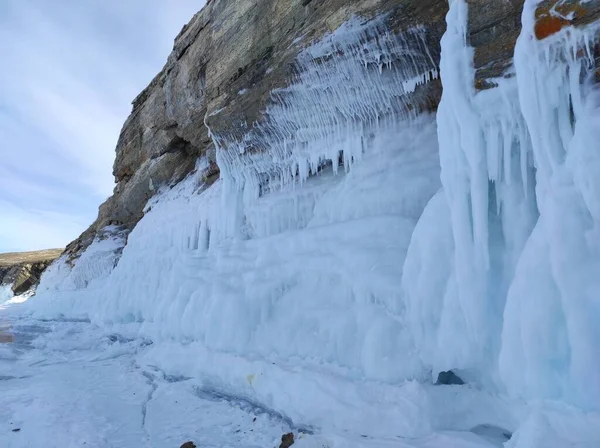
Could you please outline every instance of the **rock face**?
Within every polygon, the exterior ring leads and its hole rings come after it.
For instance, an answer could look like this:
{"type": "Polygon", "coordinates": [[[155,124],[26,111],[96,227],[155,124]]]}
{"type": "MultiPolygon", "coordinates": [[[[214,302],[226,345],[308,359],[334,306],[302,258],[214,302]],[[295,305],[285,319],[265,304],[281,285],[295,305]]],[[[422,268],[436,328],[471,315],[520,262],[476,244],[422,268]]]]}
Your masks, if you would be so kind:
{"type": "MultiPolygon", "coordinates": [[[[214,0],[208,3],[182,30],[175,40],[174,48],[164,68],[133,102],[133,110],[123,127],[117,146],[113,172],[117,184],[113,195],[100,207],[98,218],[84,234],[66,249],[73,259],[91,243],[97,231],[109,225],[118,225],[130,230],[141,219],[146,201],[161,187],[174,184],[196,169],[198,157],[205,157],[206,163],[202,170],[202,176],[207,184],[218,178],[217,151],[212,140],[219,141],[220,151],[226,151],[242,141],[247,130],[269,121],[264,112],[272,100],[272,91],[287,87],[299,78],[299,69],[296,58],[308,44],[339,28],[343,23],[357,15],[367,20],[384,15],[381,27],[397,36],[417,27],[423,32],[406,44],[414,46],[425,67],[425,59],[432,59],[434,70],[439,61],[439,40],[445,29],[444,19],[448,2],[439,0],[364,0],[349,2],[337,0],[279,2],[275,0],[255,1],[214,0]]],[[[416,110],[435,109],[441,93],[441,84],[433,76],[431,81],[416,90],[407,104],[416,110]]],[[[252,151],[260,151],[264,141],[257,137],[252,143],[252,151]]]]}
{"type": "MultiPolygon", "coordinates": [[[[89,245],[98,231],[111,224],[130,231],[141,218],[147,201],[159,188],[175,184],[191,172],[199,170],[204,184],[213,183],[225,166],[235,182],[241,185],[251,179],[259,191],[273,174],[260,168],[260,157],[266,147],[281,146],[281,172],[290,171],[288,145],[303,145],[299,134],[315,123],[315,114],[320,114],[324,145],[335,139],[325,131],[342,115],[347,127],[353,127],[353,118],[348,111],[327,110],[326,98],[336,92],[318,90],[318,79],[337,76],[349,92],[363,92],[363,86],[344,81],[342,64],[353,58],[373,72],[411,75],[420,80],[416,89],[396,94],[388,94],[391,77],[376,77],[382,101],[374,101],[366,108],[372,115],[365,118],[379,120],[390,114],[409,113],[437,109],[442,87],[437,77],[441,37],[445,29],[446,0],[292,0],[283,2],[275,0],[215,0],[210,2],[180,31],[165,67],[133,102],[133,110],[123,127],[117,146],[113,173],[117,183],[113,196],[100,206],[98,218],[87,231],[67,247],[67,254],[74,259],[89,245]],[[305,50],[351,20],[362,20],[362,31],[345,42],[324,42],[320,54],[305,50]],[[299,84],[312,85],[313,97],[298,90],[299,84]],[[293,117],[286,117],[282,111],[293,111],[293,117]]],[[[469,0],[469,40],[475,51],[476,89],[495,87],[494,78],[511,76],[512,55],[518,34],[524,0],[469,0]]],[[[583,23],[597,11],[598,1],[584,3],[568,1],[575,4],[572,22],[583,23]]],[[[542,20],[556,1],[545,0],[539,7],[542,20]]],[[[560,8],[570,11],[562,0],[560,8]]]]}
{"type": "Polygon", "coordinates": [[[596,0],[583,1],[579,0],[543,0],[537,7],[535,14],[536,20],[535,34],[538,39],[544,39],[551,36],[567,26],[582,26],[596,21],[600,16],[600,1],[596,0]]]}
{"type": "Polygon", "coordinates": [[[516,41],[521,29],[521,16],[524,0],[509,0],[499,2],[495,0],[469,0],[469,44],[474,48],[475,82],[476,89],[486,89],[496,86],[492,79],[510,75],[510,69],[516,41]]]}
{"type": "Polygon", "coordinates": [[[0,254],[0,285],[12,285],[12,290],[15,295],[23,294],[36,286],[39,282],[42,274],[47,267],[62,253],[62,249],[47,250],[32,252],[0,254]]]}

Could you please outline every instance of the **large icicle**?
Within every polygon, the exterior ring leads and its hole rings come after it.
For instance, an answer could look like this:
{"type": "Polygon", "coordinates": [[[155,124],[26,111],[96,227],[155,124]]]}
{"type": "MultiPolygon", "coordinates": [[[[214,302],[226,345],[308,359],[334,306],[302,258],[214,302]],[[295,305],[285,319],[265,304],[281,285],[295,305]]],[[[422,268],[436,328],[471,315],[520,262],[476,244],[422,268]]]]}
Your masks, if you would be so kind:
{"type": "Polygon", "coordinates": [[[476,370],[479,379],[498,381],[498,363],[501,383],[511,394],[529,399],[554,398],[597,409],[600,390],[599,328],[595,323],[600,316],[600,236],[599,224],[600,208],[600,159],[595,148],[600,138],[600,120],[597,89],[583,84],[594,65],[592,46],[599,26],[578,29],[569,27],[541,41],[534,36],[536,0],[527,0],[523,14],[523,29],[515,50],[516,78],[498,80],[499,88],[475,94],[473,86],[472,50],[467,45],[467,3],[463,0],[453,0],[448,15],[448,28],[442,42],[441,76],[445,89],[437,116],[443,188],[446,204],[438,196],[429,204],[415,232],[404,267],[403,284],[407,308],[407,320],[425,364],[435,372],[450,369],[476,370]],[[451,226],[454,245],[446,243],[443,229],[451,226]],[[431,257],[433,244],[442,257],[431,257]]]}
{"type": "MultiPolygon", "coordinates": [[[[406,261],[403,280],[408,310],[407,318],[416,334],[422,334],[423,359],[435,372],[451,369],[475,369],[490,378],[500,346],[501,325],[505,296],[519,254],[530,232],[536,216],[533,176],[529,161],[529,144],[525,124],[517,104],[517,92],[511,82],[503,82],[503,88],[476,95],[474,88],[473,51],[467,44],[467,2],[456,0],[451,3],[447,19],[447,30],[442,40],[441,76],[444,90],[437,117],[441,167],[446,205],[440,198],[429,206],[437,224],[445,221],[443,217],[449,214],[454,243],[450,251],[446,250],[448,243],[440,239],[437,243],[451,259],[447,260],[431,258],[421,260],[418,251],[411,251],[406,261]],[[448,284],[441,300],[440,291],[418,281],[419,276],[414,270],[434,273],[449,272],[448,284]],[[428,332],[421,332],[425,309],[435,310],[428,332]]],[[[413,245],[422,247],[431,245],[418,239],[427,239],[433,223],[422,222],[428,218],[424,215],[413,238],[413,245]]]]}
{"type": "Polygon", "coordinates": [[[503,343],[500,359],[500,371],[511,392],[527,398],[552,398],[563,399],[587,407],[600,408],[597,398],[600,394],[600,359],[598,355],[600,332],[597,321],[600,317],[600,223],[598,209],[600,202],[600,159],[597,148],[600,137],[600,114],[597,88],[584,83],[594,66],[591,43],[597,38],[598,26],[585,29],[568,28],[540,42],[534,35],[536,1],[527,0],[523,13],[523,28],[516,47],[515,58],[520,103],[531,138],[537,172],[537,196],[540,218],[520,260],[514,282],[510,289],[504,319],[503,343]]]}

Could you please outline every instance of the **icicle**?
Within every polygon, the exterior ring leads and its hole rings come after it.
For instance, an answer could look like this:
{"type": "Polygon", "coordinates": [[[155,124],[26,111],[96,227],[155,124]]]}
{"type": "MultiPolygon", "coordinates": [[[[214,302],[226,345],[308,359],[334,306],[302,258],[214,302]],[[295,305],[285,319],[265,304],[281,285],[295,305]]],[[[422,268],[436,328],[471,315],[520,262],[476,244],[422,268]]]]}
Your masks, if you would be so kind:
{"type": "Polygon", "coordinates": [[[271,101],[265,112],[266,119],[253,125],[253,129],[241,141],[227,136],[220,137],[222,151],[230,153],[222,159],[228,166],[228,172],[237,185],[249,187],[248,177],[260,177],[264,172],[277,174],[282,186],[294,182],[304,182],[309,175],[317,173],[323,164],[331,162],[336,173],[338,154],[342,153],[346,172],[355,163],[361,161],[366,124],[377,122],[382,117],[393,117],[388,123],[391,128],[397,121],[413,115],[404,99],[420,85],[437,75],[436,63],[427,47],[425,27],[418,27],[396,35],[386,28],[383,17],[368,21],[354,19],[306,49],[297,56],[298,77],[292,85],[272,92],[271,101]],[[263,153],[246,153],[245,145],[267,149],[263,153]],[[299,167],[297,179],[293,174],[296,163],[299,167]]]}

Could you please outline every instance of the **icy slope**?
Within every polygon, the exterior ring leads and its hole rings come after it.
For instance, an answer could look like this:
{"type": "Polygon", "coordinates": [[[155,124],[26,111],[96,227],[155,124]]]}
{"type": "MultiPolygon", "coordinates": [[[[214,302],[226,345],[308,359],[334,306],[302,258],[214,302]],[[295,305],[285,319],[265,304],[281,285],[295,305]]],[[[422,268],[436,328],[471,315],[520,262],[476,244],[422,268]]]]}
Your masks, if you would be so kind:
{"type": "Polygon", "coordinates": [[[11,299],[14,295],[10,285],[3,285],[1,286],[0,287],[0,305],[3,304],[11,299]]]}

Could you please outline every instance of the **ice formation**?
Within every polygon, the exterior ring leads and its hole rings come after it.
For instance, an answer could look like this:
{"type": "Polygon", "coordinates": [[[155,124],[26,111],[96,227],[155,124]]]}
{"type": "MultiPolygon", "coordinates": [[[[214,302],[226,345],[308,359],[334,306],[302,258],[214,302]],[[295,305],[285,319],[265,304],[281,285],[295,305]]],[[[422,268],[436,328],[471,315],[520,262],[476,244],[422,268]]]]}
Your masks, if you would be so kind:
{"type": "Polygon", "coordinates": [[[499,81],[499,88],[475,95],[473,84],[472,51],[466,44],[467,2],[453,1],[448,16],[448,29],[442,41],[441,77],[445,89],[437,116],[444,197],[431,202],[418,225],[403,272],[409,322],[419,342],[422,360],[436,372],[449,369],[477,370],[482,382],[493,382],[519,397],[563,399],[577,404],[597,408],[600,383],[598,349],[600,334],[594,322],[598,315],[598,275],[600,268],[598,229],[598,157],[593,147],[598,138],[598,93],[581,82],[593,66],[592,42],[596,35],[596,27],[584,29],[568,28],[541,42],[534,35],[536,1],[527,1],[523,13],[523,29],[515,50],[515,78],[499,81]],[[427,255],[437,247],[444,248],[445,260],[427,255]],[[447,242],[447,231],[438,227],[452,228],[453,244],[447,242]],[[428,274],[437,279],[433,285],[421,279],[428,274]]]}
{"type": "Polygon", "coordinates": [[[11,285],[0,285],[0,305],[2,305],[12,299],[14,294],[11,288],[11,285]]]}
{"type": "Polygon", "coordinates": [[[522,255],[507,299],[500,357],[500,371],[510,390],[528,398],[548,397],[562,399],[587,407],[599,409],[600,384],[599,329],[596,321],[600,310],[600,256],[600,242],[598,205],[600,201],[600,160],[597,149],[600,133],[600,106],[597,88],[582,80],[589,80],[594,70],[593,42],[599,30],[595,25],[587,29],[567,29],[540,45],[533,37],[534,3],[528,2],[523,13],[523,31],[518,41],[515,56],[520,105],[530,133],[536,171],[536,195],[540,217],[522,255]],[[523,374],[517,377],[514,367],[517,363],[525,368],[523,374]]]}
{"type": "Polygon", "coordinates": [[[536,219],[534,171],[530,163],[529,139],[525,123],[520,112],[517,89],[510,80],[500,80],[500,88],[476,94],[474,86],[473,50],[466,45],[467,27],[467,3],[462,1],[453,1],[447,18],[448,28],[442,40],[441,74],[444,90],[437,116],[443,189],[444,196],[430,203],[417,228],[413,241],[414,249],[405,264],[403,281],[409,313],[406,318],[422,342],[422,356],[426,364],[432,367],[433,373],[454,369],[478,370],[482,381],[491,381],[499,348],[505,297],[519,255],[536,219]],[[428,277],[436,278],[435,282],[428,281],[428,277]]]}
{"type": "MultiPolygon", "coordinates": [[[[403,33],[394,33],[386,27],[384,17],[368,21],[356,18],[343,25],[333,33],[303,50],[297,58],[295,70],[298,74],[289,87],[272,91],[270,104],[264,112],[264,117],[249,130],[243,125],[237,134],[214,135],[224,188],[242,192],[243,200],[246,204],[256,199],[265,191],[277,191],[281,186],[298,181],[302,183],[312,174],[316,174],[324,164],[331,163],[336,174],[341,162],[347,171],[353,163],[360,160],[367,147],[378,145],[383,136],[393,134],[398,122],[413,117],[425,107],[424,100],[411,95],[418,86],[438,76],[436,63],[428,48],[425,28],[416,27],[403,33]]],[[[228,201],[237,201],[232,196],[228,201]]]]}
{"type": "MultiPolygon", "coordinates": [[[[445,89],[437,116],[407,113],[406,95],[437,72],[419,27],[399,36],[388,33],[378,21],[354,21],[300,53],[297,80],[288,88],[274,92],[263,122],[236,135],[213,135],[222,179],[208,188],[193,177],[157,195],[130,236],[118,262],[108,242],[96,241],[71,268],[62,258],[45,274],[34,306],[35,312],[83,316],[105,326],[131,325],[157,344],[148,362],[165,362],[180,374],[193,373],[210,386],[259,401],[306,424],[387,436],[421,437],[432,429],[457,428],[450,416],[428,405],[430,398],[414,380],[429,383],[440,372],[453,369],[469,382],[529,403],[550,398],[592,410],[600,409],[600,328],[595,322],[600,315],[600,156],[595,149],[600,136],[600,95],[585,81],[594,61],[592,47],[597,28],[567,28],[540,42],[533,35],[536,0],[526,0],[514,61],[515,76],[498,80],[498,88],[476,93],[473,84],[473,51],[467,44],[467,1],[451,0],[439,72],[445,89]],[[394,428],[395,417],[407,426],[394,428]]],[[[571,408],[538,406],[507,446],[517,448],[550,446],[571,437],[555,422],[574,413],[571,408]]],[[[476,416],[466,398],[461,411],[465,431],[495,415],[495,422],[513,431],[524,414],[519,404],[511,415],[495,402],[476,416]]],[[[583,443],[600,440],[598,432],[581,431],[583,443]]],[[[457,391],[447,402],[461,403],[457,391]]]]}
{"type": "Polygon", "coordinates": [[[85,289],[93,283],[99,283],[106,279],[118,262],[122,249],[126,243],[124,233],[115,226],[107,226],[99,232],[90,246],[77,260],[68,260],[67,256],[63,255],[44,272],[40,283],[39,292],[48,291],[69,291],[85,289]]]}

